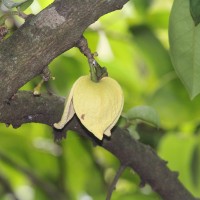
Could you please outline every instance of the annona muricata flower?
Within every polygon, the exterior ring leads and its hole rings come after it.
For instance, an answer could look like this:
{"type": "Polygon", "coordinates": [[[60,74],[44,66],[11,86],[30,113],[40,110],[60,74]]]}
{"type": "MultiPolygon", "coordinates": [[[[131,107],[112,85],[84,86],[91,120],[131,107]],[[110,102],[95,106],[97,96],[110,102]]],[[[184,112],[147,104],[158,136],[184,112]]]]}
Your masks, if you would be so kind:
{"type": "Polygon", "coordinates": [[[109,77],[104,77],[97,83],[92,81],[88,75],[87,76],[83,76],[78,79],[74,84],[71,90],[65,106],[64,112],[60,122],[54,124],[54,127],[58,129],[62,129],[69,120],[73,117],[74,113],[76,114],[83,125],[92,133],[99,139],[102,140],[104,134],[110,137],[111,133],[111,130],[118,120],[120,116],[123,107],[124,99],[122,90],[119,84],[113,79],[109,77]]]}

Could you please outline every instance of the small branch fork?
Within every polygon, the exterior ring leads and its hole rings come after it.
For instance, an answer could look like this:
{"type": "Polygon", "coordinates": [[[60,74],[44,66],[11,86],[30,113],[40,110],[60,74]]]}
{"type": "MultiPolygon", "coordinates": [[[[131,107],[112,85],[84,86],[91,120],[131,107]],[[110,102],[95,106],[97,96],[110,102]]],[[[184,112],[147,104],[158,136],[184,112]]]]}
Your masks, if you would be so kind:
{"type": "Polygon", "coordinates": [[[54,80],[55,78],[56,77],[52,77],[51,74],[50,70],[49,69],[47,65],[43,70],[41,74],[42,79],[37,85],[34,89],[33,92],[34,95],[37,96],[41,95],[41,90],[42,86],[46,81],[47,83],[50,79],[54,80]]]}
{"type": "Polygon", "coordinates": [[[91,80],[95,82],[99,82],[103,77],[108,76],[107,69],[105,67],[101,67],[95,59],[95,57],[94,59],[95,54],[92,54],[90,49],[89,49],[87,41],[84,37],[85,36],[81,36],[81,37],[76,44],[76,47],[79,48],[80,52],[84,54],[87,57],[90,68],[91,80]]]}

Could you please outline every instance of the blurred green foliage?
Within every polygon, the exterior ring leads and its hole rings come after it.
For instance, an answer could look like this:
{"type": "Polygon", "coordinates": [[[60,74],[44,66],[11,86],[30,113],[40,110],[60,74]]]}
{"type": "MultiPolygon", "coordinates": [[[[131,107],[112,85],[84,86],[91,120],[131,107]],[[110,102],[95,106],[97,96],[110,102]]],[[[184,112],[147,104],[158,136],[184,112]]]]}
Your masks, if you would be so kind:
{"type": "MultiPolygon", "coordinates": [[[[125,97],[124,114],[134,106],[147,105],[155,109],[160,117],[160,129],[154,128],[137,121],[135,126],[141,141],[152,145],[163,159],[168,161],[168,165],[173,171],[178,171],[181,182],[196,196],[200,197],[200,132],[199,128],[200,96],[191,101],[187,92],[175,73],[170,60],[168,42],[168,20],[173,0],[131,0],[122,10],[108,14],[87,29],[84,34],[88,41],[90,47],[93,52],[98,52],[97,60],[102,66],[106,66],[110,76],[116,79],[122,86],[125,97]]],[[[26,124],[17,129],[0,124],[0,200],[15,200],[14,193],[19,200],[32,200],[36,199],[45,200],[49,199],[92,200],[104,200],[108,187],[112,180],[119,165],[118,160],[108,152],[99,147],[95,147],[88,141],[73,132],[67,133],[67,139],[58,144],[54,143],[51,128],[41,124],[26,124]]],[[[89,67],[86,59],[77,49],[73,48],[56,58],[49,66],[55,80],[51,80],[42,88],[62,96],[66,96],[75,80],[80,76],[89,73],[89,67]]],[[[112,200],[157,200],[162,199],[151,190],[150,186],[140,187],[140,179],[138,175],[128,168],[121,177],[113,194],[112,200]]],[[[48,5],[51,1],[34,0],[33,4],[27,9],[26,13],[37,13],[48,5]]],[[[25,85],[22,89],[27,90],[32,90],[42,78],[38,77],[25,85]]]]}

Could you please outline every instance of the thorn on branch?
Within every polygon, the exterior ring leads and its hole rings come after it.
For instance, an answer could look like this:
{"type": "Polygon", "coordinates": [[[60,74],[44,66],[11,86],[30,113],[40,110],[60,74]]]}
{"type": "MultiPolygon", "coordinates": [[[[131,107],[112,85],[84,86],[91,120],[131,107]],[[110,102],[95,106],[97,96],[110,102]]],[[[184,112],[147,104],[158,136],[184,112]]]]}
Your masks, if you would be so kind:
{"type": "Polygon", "coordinates": [[[12,127],[15,129],[19,129],[17,128],[21,127],[21,123],[17,122],[13,122],[15,123],[12,123],[12,127]]]}

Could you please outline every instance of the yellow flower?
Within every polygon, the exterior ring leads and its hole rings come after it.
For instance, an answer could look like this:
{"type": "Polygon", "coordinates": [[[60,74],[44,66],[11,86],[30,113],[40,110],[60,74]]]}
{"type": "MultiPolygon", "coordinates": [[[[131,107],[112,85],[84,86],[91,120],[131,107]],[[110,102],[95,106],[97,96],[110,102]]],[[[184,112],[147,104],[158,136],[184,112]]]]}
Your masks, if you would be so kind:
{"type": "Polygon", "coordinates": [[[92,133],[99,139],[102,140],[104,134],[111,137],[111,130],[119,119],[121,112],[123,108],[124,99],[122,90],[119,84],[113,79],[109,77],[104,77],[97,83],[92,81],[88,75],[87,76],[83,76],[78,79],[74,84],[70,92],[69,96],[65,105],[64,111],[60,122],[54,124],[54,127],[58,129],[62,129],[65,125],[73,116],[76,112],[76,114],[83,125],[92,133]]]}

